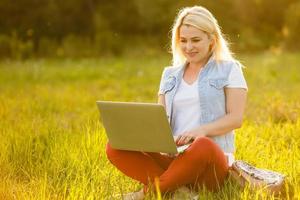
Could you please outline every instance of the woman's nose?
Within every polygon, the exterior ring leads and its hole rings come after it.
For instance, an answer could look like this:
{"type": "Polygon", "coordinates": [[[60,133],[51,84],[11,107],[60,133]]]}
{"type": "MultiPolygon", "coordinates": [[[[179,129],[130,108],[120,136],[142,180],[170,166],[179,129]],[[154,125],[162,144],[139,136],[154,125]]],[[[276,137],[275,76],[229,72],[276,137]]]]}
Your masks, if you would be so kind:
{"type": "Polygon", "coordinates": [[[193,44],[191,42],[187,42],[186,48],[188,49],[186,50],[190,50],[193,49],[193,44]]]}

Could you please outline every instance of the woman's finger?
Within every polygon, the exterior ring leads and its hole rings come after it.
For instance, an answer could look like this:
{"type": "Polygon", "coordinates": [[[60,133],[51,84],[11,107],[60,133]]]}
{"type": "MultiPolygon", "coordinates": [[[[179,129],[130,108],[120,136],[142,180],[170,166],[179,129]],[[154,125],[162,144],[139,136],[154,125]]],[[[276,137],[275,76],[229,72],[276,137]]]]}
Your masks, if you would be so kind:
{"type": "Polygon", "coordinates": [[[179,145],[183,145],[188,144],[186,143],[190,140],[190,136],[184,135],[182,135],[179,142],[179,145]]]}
{"type": "Polygon", "coordinates": [[[185,144],[187,144],[191,141],[192,137],[191,136],[187,136],[185,139],[185,144]]]}
{"type": "Polygon", "coordinates": [[[182,145],[183,141],[184,143],[185,137],[184,135],[180,135],[177,143],[178,145],[182,145]]]}
{"type": "Polygon", "coordinates": [[[176,135],[176,139],[175,143],[178,144],[180,140],[181,136],[182,135],[178,135],[177,137],[176,135]]]}
{"type": "Polygon", "coordinates": [[[177,142],[179,136],[177,135],[178,136],[173,136],[175,142],[177,142]]]}
{"type": "Polygon", "coordinates": [[[191,136],[186,136],[184,143],[185,144],[187,144],[193,142],[194,138],[191,136]]]}

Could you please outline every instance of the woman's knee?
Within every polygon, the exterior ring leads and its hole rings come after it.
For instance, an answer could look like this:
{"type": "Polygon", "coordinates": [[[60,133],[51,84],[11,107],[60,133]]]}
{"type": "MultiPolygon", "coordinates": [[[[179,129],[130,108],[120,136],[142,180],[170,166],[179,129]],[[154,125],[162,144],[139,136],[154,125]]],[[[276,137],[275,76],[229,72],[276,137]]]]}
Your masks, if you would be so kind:
{"type": "Polygon", "coordinates": [[[217,147],[217,144],[211,139],[207,137],[202,137],[198,138],[194,141],[192,145],[194,145],[192,146],[198,149],[200,148],[205,150],[209,150],[217,147]]]}
{"type": "Polygon", "coordinates": [[[196,139],[188,150],[189,150],[190,154],[194,156],[192,157],[197,160],[204,160],[202,159],[212,160],[215,156],[218,151],[218,145],[211,139],[207,137],[203,137],[196,139]]]}
{"type": "Polygon", "coordinates": [[[108,159],[110,160],[117,156],[118,155],[120,150],[115,149],[111,146],[109,142],[108,142],[106,146],[106,154],[108,159]]]}
{"type": "Polygon", "coordinates": [[[207,137],[202,137],[195,140],[192,145],[191,151],[196,160],[199,159],[205,159],[224,165],[221,163],[227,163],[226,160],[226,158],[224,154],[222,149],[219,147],[217,143],[216,143],[211,139],[207,137]]]}

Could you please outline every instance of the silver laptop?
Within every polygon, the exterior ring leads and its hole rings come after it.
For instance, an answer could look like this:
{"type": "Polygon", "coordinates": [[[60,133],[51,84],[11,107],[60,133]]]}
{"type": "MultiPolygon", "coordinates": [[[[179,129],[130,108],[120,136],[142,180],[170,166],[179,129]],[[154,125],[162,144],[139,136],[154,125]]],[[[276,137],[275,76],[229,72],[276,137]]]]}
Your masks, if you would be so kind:
{"type": "Polygon", "coordinates": [[[109,141],[112,147],[116,149],[149,152],[158,152],[174,154],[182,152],[190,145],[188,145],[177,147],[174,140],[169,122],[168,122],[165,110],[163,106],[159,104],[149,103],[117,102],[105,101],[97,101],[97,105],[100,111],[100,115],[109,141]]]}

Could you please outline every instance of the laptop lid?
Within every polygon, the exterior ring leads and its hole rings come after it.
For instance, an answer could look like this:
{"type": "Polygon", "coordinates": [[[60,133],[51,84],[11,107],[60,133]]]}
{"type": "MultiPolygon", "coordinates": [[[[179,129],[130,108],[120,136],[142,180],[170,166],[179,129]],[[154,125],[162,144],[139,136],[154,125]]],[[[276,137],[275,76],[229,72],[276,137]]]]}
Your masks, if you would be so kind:
{"type": "Polygon", "coordinates": [[[148,103],[117,102],[103,101],[97,101],[97,104],[100,111],[100,115],[110,143],[113,148],[125,150],[131,150],[147,152],[177,153],[177,149],[172,134],[171,130],[164,107],[160,104],[148,103]]]}

